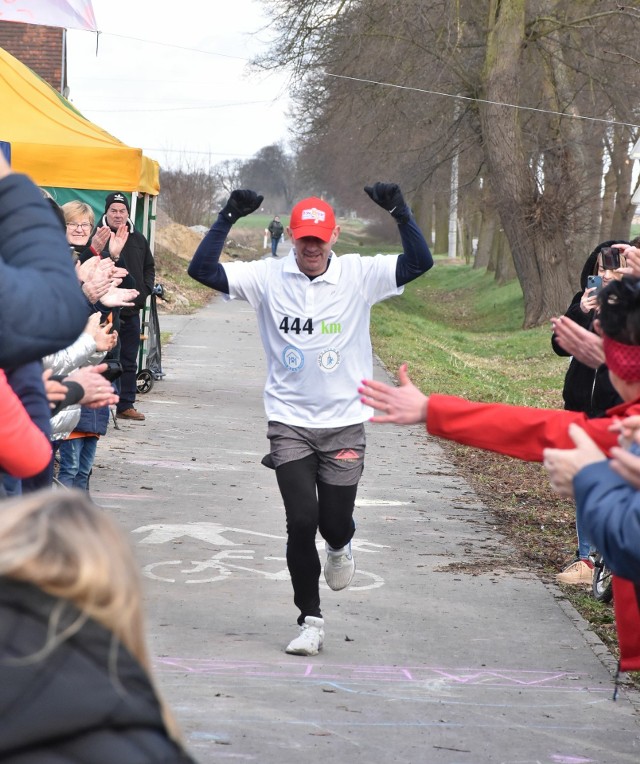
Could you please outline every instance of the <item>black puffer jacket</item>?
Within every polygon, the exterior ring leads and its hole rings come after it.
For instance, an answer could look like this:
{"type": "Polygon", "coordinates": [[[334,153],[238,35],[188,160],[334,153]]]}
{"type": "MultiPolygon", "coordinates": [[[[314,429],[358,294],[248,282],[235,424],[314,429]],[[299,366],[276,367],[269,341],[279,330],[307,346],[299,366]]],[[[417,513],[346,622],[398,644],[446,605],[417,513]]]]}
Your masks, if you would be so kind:
{"type": "MultiPolygon", "coordinates": [[[[603,417],[606,410],[622,402],[622,400],[611,384],[607,368],[604,364],[594,370],[572,357],[565,378],[563,392],[564,408],[567,410],[583,412],[590,418],[603,417]]],[[[600,242],[588,257],[582,271],[580,280],[581,290],[575,294],[565,315],[584,328],[593,331],[594,311],[585,314],[580,307],[580,300],[586,288],[588,276],[595,273],[597,256],[602,248],[618,243],[624,243],[620,240],[600,242]]],[[[561,348],[554,333],[551,339],[553,351],[562,357],[571,355],[561,348]]]]}
{"type": "MultiPolygon", "coordinates": [[[[41,658],[31,658],[47,643],[47,629],[52,611],[61,601],[28,584],[0,577],[0,761],[7,764],[194,764],[192,760],[168,735],[162,719],[158,700],[144,670],[128,651],[121,646],[114,650],[112,633],[93,620],[87,621],[80,631],[41,658]]],[[[69,603],[64,603],[63,625],[74,621],[78,611],[69,603]]]]}

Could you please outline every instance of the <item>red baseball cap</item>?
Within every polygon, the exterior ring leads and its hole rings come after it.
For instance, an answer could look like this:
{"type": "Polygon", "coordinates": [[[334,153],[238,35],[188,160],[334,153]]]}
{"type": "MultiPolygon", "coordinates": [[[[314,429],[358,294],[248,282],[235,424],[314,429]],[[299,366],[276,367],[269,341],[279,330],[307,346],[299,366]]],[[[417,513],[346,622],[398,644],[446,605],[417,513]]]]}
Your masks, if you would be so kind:
{"type": "Polygon", "coordinates": [[[295,205],[291,213],[289,226],[295,239],[309,236],[318,238],[326,242],[330,241],[333,232],[336,226],[335,216],[332,207],[320,198],[312,197],[301,200],[295,205]]]}

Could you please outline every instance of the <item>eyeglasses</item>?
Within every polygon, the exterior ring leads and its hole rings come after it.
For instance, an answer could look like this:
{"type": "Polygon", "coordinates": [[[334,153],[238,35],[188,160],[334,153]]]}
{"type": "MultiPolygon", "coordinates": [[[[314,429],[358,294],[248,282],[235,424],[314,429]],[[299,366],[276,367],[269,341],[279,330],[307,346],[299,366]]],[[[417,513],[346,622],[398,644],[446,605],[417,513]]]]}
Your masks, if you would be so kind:
{"type": "Polygon", "coordinates": [[[91,224],[87,222],[85,223],[70,222],[66,223],[66,227],[70,229],[75,229],[79,228],[83,230],[83,231],[87,231],[91,230],[91,224]]]}

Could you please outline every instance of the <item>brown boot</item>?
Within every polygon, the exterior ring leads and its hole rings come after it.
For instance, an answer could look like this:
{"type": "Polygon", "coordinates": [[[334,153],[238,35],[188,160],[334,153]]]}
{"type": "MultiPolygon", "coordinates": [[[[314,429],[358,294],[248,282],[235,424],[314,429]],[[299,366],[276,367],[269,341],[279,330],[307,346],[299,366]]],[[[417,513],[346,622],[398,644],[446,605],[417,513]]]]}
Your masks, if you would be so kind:
{"type": "Polygon", "coordinates": [[[141,421],[145,420],[145,415],[135,409],[132,407],[127,409],[120,412],[117,412],[116,417],[122,419],[141,421]]]}

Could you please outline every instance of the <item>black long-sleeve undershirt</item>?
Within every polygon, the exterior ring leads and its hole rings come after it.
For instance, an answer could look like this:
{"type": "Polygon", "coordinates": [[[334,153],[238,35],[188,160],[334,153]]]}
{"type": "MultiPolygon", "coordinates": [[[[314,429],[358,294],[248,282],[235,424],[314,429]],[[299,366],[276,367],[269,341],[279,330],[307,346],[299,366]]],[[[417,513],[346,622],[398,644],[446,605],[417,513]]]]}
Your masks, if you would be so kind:
{"type": "MultiPolygon", "coordinates": [[[[219,261],[225,241],[232,225],[220,215],[198,247],[188,267],[188,274],[199,282],[225,294],[229,294],[229,284],[224,267],[219,261]]],[[[398,256],[396,268],[396,286],[403,286],[429,270],[433,265],[433,259],[427,243],[420,229],[412,217],[406,222],[398,225],[404,252],[398,256]]]]}

